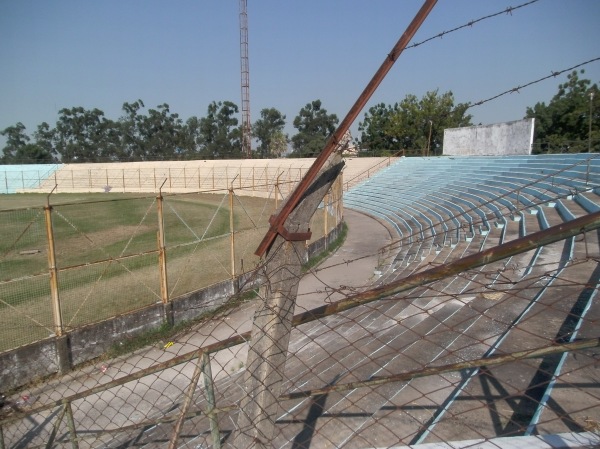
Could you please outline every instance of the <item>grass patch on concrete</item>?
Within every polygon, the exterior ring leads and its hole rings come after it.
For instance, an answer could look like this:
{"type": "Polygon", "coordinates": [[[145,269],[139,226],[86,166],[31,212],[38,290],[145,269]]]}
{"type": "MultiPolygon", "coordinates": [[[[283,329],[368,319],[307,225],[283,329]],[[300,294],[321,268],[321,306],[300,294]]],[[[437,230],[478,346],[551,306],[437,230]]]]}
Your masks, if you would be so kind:
{"type": "Polygon", "coordinates": [[[258,294],[258,289],[253,289],[233,296],[224,304],[212,310],[206,311],[194,319],[183,322],[173,326],[165,323],[155,330],[151,330],[133,338],[130,338],[113,345],[101,359],[111,359],[134,352],[140,349],[150,346],[155,346],[160,349],[164,349],[171,341],[176,340],[178,336],[192,331],[194,327],[202,323],[227,314],[231,310],[239,306],[244,303],[254,300],[258,294]]]}
{"type": "Polygon", "coordinates": [[[302,269],[304,273],[317,266],[323,261],[325,260],[339,248],[342,246],[347,236],[348,228],[345,222],[343,222],[338,236],[329,246],[327,250],[309,259],[307,263],[303,265],[302,269]]]}

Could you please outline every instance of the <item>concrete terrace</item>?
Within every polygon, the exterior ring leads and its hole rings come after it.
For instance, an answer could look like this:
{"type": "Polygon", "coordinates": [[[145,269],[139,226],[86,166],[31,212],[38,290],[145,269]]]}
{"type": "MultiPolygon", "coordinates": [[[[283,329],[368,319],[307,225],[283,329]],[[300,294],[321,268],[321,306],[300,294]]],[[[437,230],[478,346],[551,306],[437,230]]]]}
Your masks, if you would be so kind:
{"type": "MultiPolygon", "coordinates": [[[[600,265],[600,245],[598,231],[573,237],[299,326],[293,328],[284,379],[286,394],[378,379],[442,365],[598,337],[600,265]]],[[[391,282],[580,217],[600,211],[600,156],[574,155],[501,157],[403,158],[351,188],[344,197],[350,231],[346,244],[330,259],[306,275],[301,282],[297,313],[391,282]]],[[[588,432],[600,417],[600,383],[597,366],[597,350],[593,348],[504,364],[348,389],[282,401],[273,448],[309,448],[440,447],[550,447],[553,440],[565,447],[591,447],[600,443],[596,433],[588,432]]],[[[114,431],[88,447],[166,447],[173,424],[158,422],[138,429],[126,428],[146,419],[160,419],[181,405],[195,362],[190,362],[74,402],[74,419],[82,434],[96,432],[102,422],[114,431]],[[120,409],[109,405],[122,402],[127,399],[120,409]]],[[[138,370],[157,360],[163,361],[249,329],[254,307],[249,303],[242,309],[218,318],[186,335],[179,336],[168,350],[149,348],[123,360],[111,361],[107,374],[96,366],[74,376],[74,382],[43,386],[36,394],[41,402],[60,395],[59,390],[81,391],[85,382],[94,385],[138,370]]],[[[243,392],[245,344],[211,355],[218,408],[239,403],[243,392]]],[[[185,421],[180,442],[182,448],[210,447],[209,420],[200,414],[185,421]]],[[[48,412],[3,430],[14,442],[26,437],[41,443],[48,412]]],[[[229,447],[239,411],[236,407],[218,414],[223,447],[229,447]]],[[[194,396],[193,410],[206,410],[207,400],[201,392],[194,396]]],[[[68,431],[62,430],[61,441],[68,445],[68,431]]]]}
{"type": "MultiPolygon", "coordinates": [[[[28,166],[8,166],[0,167],[0,181],[4,180],[6,185],[3,193],[26,192],[37,192],[48,193],[56,187],[55,192],[148,192],[178,193],[204,191],[222,191],[232,187],[241,195],[266,196],[272,194],[273,186],[278,182],[281,195],[286,196],[312,165],[314,158],[285,159],[274,159],[206,160],[70,164],[59,165],[37,170],[28,166]]],[[[344,181],[361,179],[372,174],[395,160],[394,158],[345,158],[344,181]]]]}

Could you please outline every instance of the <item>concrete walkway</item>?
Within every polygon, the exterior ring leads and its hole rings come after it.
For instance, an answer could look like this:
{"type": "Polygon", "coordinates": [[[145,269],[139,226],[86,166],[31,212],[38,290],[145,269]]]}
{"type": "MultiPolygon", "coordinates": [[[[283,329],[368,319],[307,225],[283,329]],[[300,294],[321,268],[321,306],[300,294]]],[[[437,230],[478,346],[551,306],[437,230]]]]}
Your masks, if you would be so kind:
{"type": "Polygon", "coordinates": [[[340,299],[347,295],[366,290],[376,280],[375,271],[378,266],[382,264],[383,258],[380,249],[391,242],[392,238],[390,232],[382,223],[367,215],[350,209],[345,209],[344,218],[348,228],[347,238],[342,246],[331,256],[304,276],[299,285],[298,300],[295,313],[299,313],[340,299]]]}

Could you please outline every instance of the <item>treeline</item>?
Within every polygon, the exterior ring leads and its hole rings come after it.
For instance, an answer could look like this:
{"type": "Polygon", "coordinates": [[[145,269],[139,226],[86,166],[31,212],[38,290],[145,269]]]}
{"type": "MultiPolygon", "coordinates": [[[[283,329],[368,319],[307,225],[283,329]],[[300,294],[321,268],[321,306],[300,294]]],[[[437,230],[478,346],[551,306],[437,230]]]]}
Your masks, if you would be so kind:
{"type": "MultiPolygon", "coordinates": [[[[142,100],[122,105],[122,116],[116,120],[108,119],[100,109],[89,110],[79,107],[61,109],[56,123],[53,127],[44,121],[30,136],[21,122],[0,131],[7,141],[0,158],[2,164],[94,162],[211,159],[233,159],[246,157],[242,152],[242,131],[238,121],[239,107],[231,101],[212,101],[204,117],[190,117],[185,121],[165,103],[147,110],[142,100]]],[[[441,155],[444,129],[473,125],[472,116],[467,113],[471,105],[467,103],[456,104],[452,92],[440,93],[436,90],[426,93],[421,99],[409,94],[403,100],[392,105],[381,103],[370,108],[359,123],[359,133],[354,142],[359,149],[359,155],[377,156],[394,154],[403,150],[410,155],[441,155]]],[[[578,72],[572,72],[549,103],[538,103],[526,111],[526,118],[536,117],[534,152],[565,152],[600,151],[599,106],[598,86],[585,79],[579,79],[578,72]]],[[[297,132],[290,138],[284,131],[287,117],[275,108],[265,108],[252,126],[253,158],[310,157],[319,153],[338,124],[338,116],[327,112],[320,100],[314,100],[303,107],[292,122],[297,132]]]]}
{"type": "MultiPolygon", "coordinates": [[[[60,110],[58,119],[53,128],[46,122],[39,125],[31,136],[27,134],[25,126],[20,122],[0,132],[7,139],[0,162],[4,164],[102,162],[111,162],[207,159],[233,159],[245,157],[242,153],[242,130],[238,123],[238,106],[230,101],[213,102],[208,106],[206,115],[201,118],[194,116],[185,121],[165,103],[146,110],[142,99],[122,106],[123,115],[116,121],[106,117],[103,111],[96,108],[89,110],[82,107],[65,108],[60,110]]],[[[276,158],[287,154],[291,143],[291,157],[312,157],[321,150],[330,134],[335,130],[338,120],[335,114],[329,114],[322,106],[320,100],[314,100],[301,109],[293,124],[298,131],[291,139],[284,132],[286,116],[274,108],[265,108],[260,113],[260,118],[252,125],[252,135],[255,143],[252,158],[276,158]]]]}

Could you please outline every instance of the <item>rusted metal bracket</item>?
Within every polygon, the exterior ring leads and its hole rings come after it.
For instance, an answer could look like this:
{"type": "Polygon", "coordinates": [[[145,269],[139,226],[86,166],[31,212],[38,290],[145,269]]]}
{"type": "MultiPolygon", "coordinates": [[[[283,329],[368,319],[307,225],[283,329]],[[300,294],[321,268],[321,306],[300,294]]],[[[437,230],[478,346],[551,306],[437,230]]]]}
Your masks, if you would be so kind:
{"type": "Polygon", "coordinates": [[[278,227],[275,227],[277,222],[277,215],[272,215],[269,220],[271,227],[272,232],[274,232],[280,235],[287,241],[306,241],[311,239],[312,233],[309,228],[308,232],[290,232],[282,225],[278,227]]]}

